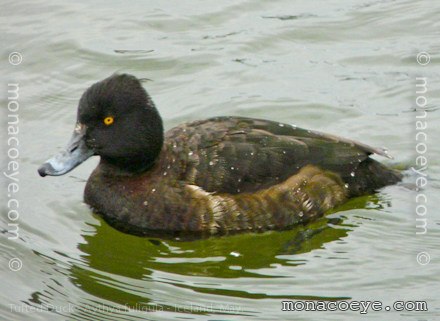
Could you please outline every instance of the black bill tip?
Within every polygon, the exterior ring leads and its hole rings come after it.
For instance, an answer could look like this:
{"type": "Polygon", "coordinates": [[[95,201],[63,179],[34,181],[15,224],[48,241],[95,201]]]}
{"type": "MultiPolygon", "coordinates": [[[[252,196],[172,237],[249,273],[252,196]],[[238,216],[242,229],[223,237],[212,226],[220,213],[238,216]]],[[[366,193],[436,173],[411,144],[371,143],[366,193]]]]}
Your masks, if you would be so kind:
{"type": "Polygon", "coordinates": [[[44,177],[48,175],[48,173],[53,172],[54,170],[52,166],[48,163],[45,163],[38,168],[38,172],[41,177],[44,177]]]}

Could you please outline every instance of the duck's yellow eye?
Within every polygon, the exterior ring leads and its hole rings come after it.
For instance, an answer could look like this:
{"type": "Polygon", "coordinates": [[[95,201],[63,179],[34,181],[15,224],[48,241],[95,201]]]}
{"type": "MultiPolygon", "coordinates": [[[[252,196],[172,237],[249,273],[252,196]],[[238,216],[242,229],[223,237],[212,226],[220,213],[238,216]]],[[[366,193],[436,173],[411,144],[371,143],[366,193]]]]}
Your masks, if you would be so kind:
{"type": "Polygon", "coordinates": [[[103,121],[105,125],[109,126],[109,125],[113,124],[114,120],[114,117],[110,116],[109,116],[105,118],[104,119],[103,121]]]}

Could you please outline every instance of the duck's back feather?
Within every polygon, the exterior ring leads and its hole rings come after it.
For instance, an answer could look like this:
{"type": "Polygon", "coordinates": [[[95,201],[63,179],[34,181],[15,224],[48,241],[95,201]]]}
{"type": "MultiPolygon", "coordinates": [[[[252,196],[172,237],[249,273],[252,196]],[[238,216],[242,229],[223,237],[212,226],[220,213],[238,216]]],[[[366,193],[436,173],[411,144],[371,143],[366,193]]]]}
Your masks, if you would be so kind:
{"type": "Polygon", "coordinates": [[[367,145],[343,138],[272,121],[237,117],[218,117],[184,124],[167,131],[165,145],[177,155],[184,155],[180,169],[180,179],[200,187],[209,192],[236,194],[246,192],[253,192],[264,189],[281,182],[296,174],[306,165],[314,165],[324,170],[328,170],[337,174],[348,184],[351,195],[359,195],[398,181],[397,173],[386,168],[368,157],[372,153],[388,156],[385,151],[367,145]],[[380,171],[374,180],[368,180],[370,170],[380,171]],[[393,174],[384,175],[383,171],[393,174]],[[365,161],[371,165],[366,167],[365,161]]]}

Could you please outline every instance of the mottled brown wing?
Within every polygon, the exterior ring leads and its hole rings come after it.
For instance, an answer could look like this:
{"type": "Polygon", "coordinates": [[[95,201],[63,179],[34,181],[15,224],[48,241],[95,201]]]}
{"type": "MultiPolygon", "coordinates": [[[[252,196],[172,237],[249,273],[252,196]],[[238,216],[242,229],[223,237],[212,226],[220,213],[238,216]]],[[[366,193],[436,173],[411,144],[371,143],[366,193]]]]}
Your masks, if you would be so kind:
{"type": "Polygon", "coordinates": [[[186,124],[175,128],[167,133],[167,142],[179,145],[179,151],[188,155],[181,178],[191,184],[197,185],[209,192],[230,193],[251,192],[269,187],[283,181],[296,173],[303,167],[309,164],[317,165],[322,168],[336,172],[342,177],[348,177],[370,154],[375,153],[388,156],[383,150],[373,148],[366,145],[342,138],[271,121],[237,117],[220,117],[186,124]]]}

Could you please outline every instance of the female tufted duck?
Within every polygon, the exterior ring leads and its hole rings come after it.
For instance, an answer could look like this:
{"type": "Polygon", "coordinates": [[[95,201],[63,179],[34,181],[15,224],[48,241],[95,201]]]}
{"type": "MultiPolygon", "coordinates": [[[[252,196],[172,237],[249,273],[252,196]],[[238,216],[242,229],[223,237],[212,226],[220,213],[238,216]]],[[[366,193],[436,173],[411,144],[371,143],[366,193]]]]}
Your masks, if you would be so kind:
{"type": "Polygon", "coordinates": [[[328,210],[343,203],[351,197],[372,193],[379,188],[399,182],[401,174],[370,158],[373,153],[388,157],[385,151],[346,139],[271,121],[240,117],[219,117],[183,124],[164,133],[160,115],[138,79],[130,75],[122,74],[111,76],[93,85],[85,91],[79,102],[76,126],[67,148],[43,164],[38,170],[40,176],[65,174],[93,155],[100,155],[100,163],[90,176],[85,189],[84,200],[112,226],[127,233],[140,235],[201,236],[217,235],[246,231],[283,230],[321,216],[328,210]]]}

